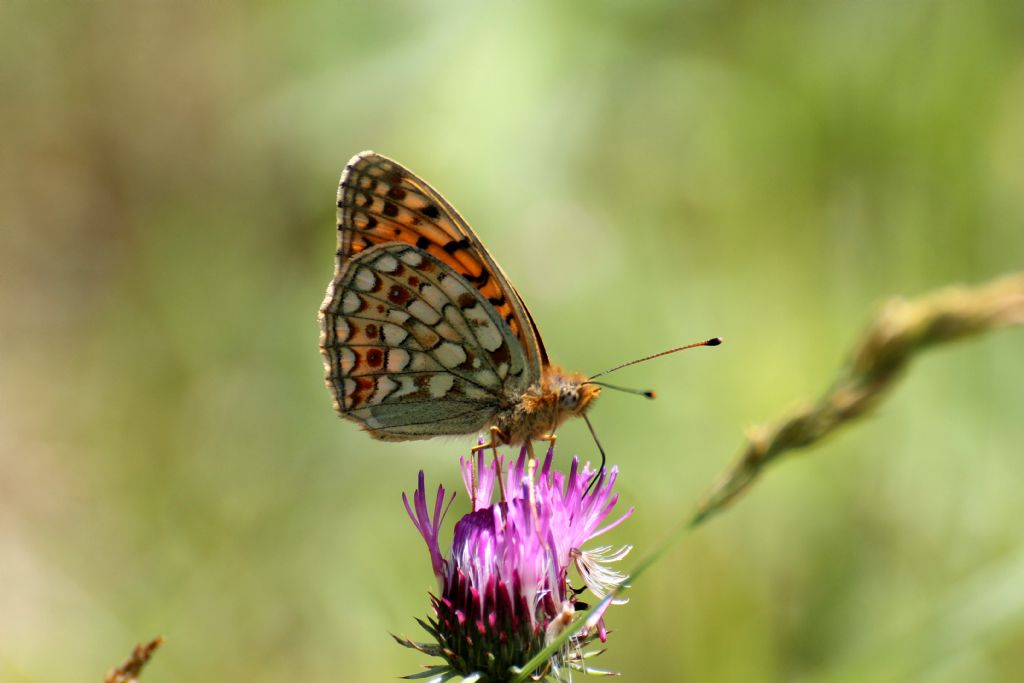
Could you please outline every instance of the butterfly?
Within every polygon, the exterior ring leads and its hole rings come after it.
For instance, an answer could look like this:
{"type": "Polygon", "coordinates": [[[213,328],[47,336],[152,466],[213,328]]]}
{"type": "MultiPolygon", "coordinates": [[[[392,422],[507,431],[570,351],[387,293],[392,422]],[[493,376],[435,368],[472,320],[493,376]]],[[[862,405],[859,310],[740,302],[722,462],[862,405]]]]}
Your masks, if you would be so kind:
{"type": "Polygon", "coordinates": [[[325,380],[339,415],[360,424],[375,439],[398,441],[491,432],[491,446],[501,443],[530,446],[532,440],[549,439],[567,418],[586,415],[603,387],[621,388],[594,382],[595,376],[684,348],[721,343],[714,339],[649,356],[589,377],[551,364],[533,316],[499,265],[456,209],[420,177],[391,159],[369,151],[353,156],[342,173],[337,198],[338,245],[334,273],[319,312],[320,348],[325,368],[325,380]]]}
{"type": "Polygon", "coordinates": [[[586,413],[602,390],[580,373],[568,372],[551,363],[534,320],[517,290],[468,224],[446,200],[424,180],[396,162],[372,151],[353,156],[342,173],[338,194],[338,245],[335,271],[319,313],[320,347],[325,367],[325,378],[338,414],[361,425],[373,438],[396,441],[478,433],[490,428],[502,443],[517,444],[550,436],[568,418],[586,413]]]}

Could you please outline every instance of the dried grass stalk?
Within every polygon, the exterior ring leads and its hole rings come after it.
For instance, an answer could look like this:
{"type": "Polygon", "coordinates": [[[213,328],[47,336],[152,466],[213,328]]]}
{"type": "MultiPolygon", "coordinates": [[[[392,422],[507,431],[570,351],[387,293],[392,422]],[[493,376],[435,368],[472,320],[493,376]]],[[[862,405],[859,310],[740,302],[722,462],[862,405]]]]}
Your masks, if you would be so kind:
{"type": "Polygon", "coordinates": [[[162,635],[145,644],[137,644],[129,658],[120,666],[107,673],[104,679],[104,683],[137,683],[140,672],[143,667],[149,660],[155,651],[164,641],[162,635]]]}

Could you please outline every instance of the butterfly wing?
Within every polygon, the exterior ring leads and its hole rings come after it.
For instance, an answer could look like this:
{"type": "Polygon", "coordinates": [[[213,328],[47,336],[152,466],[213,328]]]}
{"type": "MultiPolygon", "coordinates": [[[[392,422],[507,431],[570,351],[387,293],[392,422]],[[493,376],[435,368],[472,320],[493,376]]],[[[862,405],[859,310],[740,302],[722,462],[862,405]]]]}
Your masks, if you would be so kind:
{"type": "Polygon", "coordinates": [[[327,381],[339,413],[360,423],[376,438],[398,440],[477,432],[540,377],[540,367],[544,354],[533,324],[518,294],[462,219],[431,187],[398,164],[370,152],[356,156],[343,173],[339,193],[339,246],[335,274],[320,312],[321,342],[327,381]]]}
{"type": "Polygon", "coordinates": [[[377,438],[398,440],[474,432],[484,427],[495,413],[511,406],[509,397],[521,394],[529,384],[525,355],[500,315],[469,282],[446,264],[420,248],[399,243],[387,243],[365,249],[352,258],[339,278],[335,280],[321,314],[321,347],[325,362],[327,383],[335,397],[336,409],[344,416],[362,423],[377,438]]]}
{"type": "Polygon", "coordinates": [[[372,152],[364,152],[353,157],[342,174],[338,195],[338,250],[336,278],[351,257],[377,244],[399,242],[416,246],[445,263],[471,283],[490,305],[496,309],[526,354],[531,378],[539,382],[547,356],[524,303],[500,267],[457,211],[429,184],[395,161],[372,152]]]}

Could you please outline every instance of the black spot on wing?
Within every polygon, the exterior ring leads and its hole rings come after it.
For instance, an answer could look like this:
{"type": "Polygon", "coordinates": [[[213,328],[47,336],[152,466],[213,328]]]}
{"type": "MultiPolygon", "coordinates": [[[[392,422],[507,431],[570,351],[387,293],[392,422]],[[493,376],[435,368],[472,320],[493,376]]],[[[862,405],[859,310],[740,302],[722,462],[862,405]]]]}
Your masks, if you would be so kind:
{"type": "Polygon", "coordinates": [[[443,246],[443,250],[449,254],[453,254],[461,249],[468,249],[471,245],[469,239],[464,237],[462,239],[450,241],[443,246]]]}
{"type": "Polygon", "coordinates": [[[489,281],[490,277],[490,273],[485,267],[479,276],[467,276],[467,279],[470,281],[479,289],[483,288],[489,281]]]}

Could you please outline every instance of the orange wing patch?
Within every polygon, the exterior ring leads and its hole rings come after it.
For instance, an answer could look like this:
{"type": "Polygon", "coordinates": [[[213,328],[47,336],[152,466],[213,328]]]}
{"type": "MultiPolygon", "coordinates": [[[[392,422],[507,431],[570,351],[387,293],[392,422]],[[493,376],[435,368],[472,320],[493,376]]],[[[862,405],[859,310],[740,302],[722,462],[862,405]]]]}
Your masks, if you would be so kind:
{"type": "Polygon", "coordinates": [[[401,242],[421,249],[450,267],[471,283],[498,312],[517,338],[522,340],[523,331],[511,305],[496,278],[492,277],[485,260],[467,236],[463,221],[435,191],[403,168],[391,161],[375,155],[360,155],[347,166],[341,180],[338,197],[339,262],[344,262],[371,246],[393,242],[401,242]]]}

